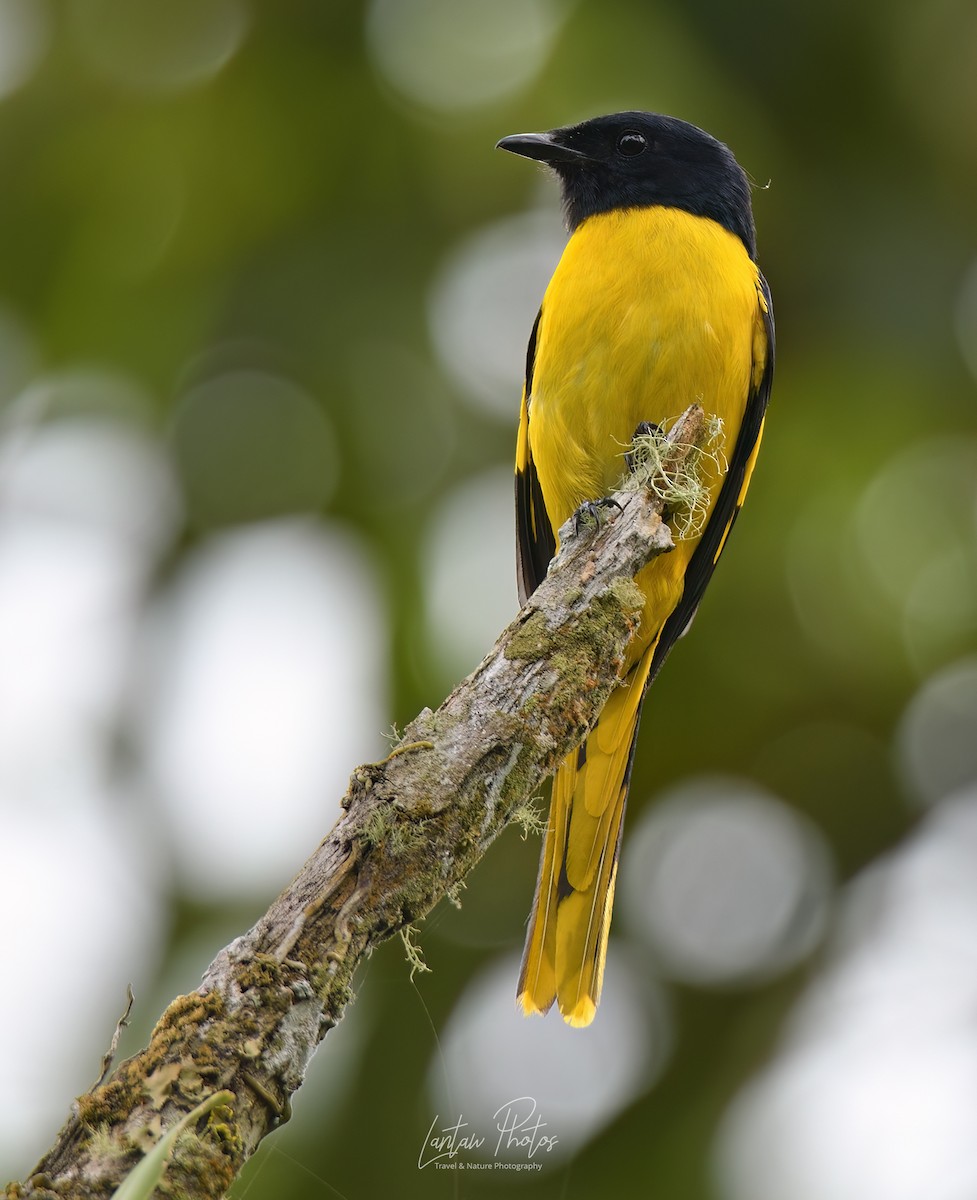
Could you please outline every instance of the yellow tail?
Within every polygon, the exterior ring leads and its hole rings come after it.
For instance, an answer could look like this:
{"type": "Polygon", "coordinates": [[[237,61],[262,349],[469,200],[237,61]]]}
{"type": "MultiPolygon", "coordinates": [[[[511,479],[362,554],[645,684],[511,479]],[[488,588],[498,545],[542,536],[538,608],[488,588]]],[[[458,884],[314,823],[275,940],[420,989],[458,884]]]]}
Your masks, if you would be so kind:
{"type": "Polygon", "coordinates": [[[589,738],[561,764],[554,779],[549,819],[543,847],[538,880],[518,986],[518,1000],[525,1014],[545,1014],[556,1000],[563,1018],[573,1026],[587,1026],[593,1019],[600,998],[632,752],[642,700],[655,647],[649,646],[622,686],[611,694],[589,738]]]}

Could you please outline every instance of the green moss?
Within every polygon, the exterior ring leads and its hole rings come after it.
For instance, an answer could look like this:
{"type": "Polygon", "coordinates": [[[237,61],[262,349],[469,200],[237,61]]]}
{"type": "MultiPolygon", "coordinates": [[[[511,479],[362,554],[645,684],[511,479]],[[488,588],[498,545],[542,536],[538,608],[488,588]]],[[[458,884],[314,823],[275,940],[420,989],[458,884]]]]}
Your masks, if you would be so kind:
{"type": "Polygon", "coordinates": [[[532,661],[544,657],[551,651],[553,644],[553,636],[547,625],[545,617],[542,612],[534,612],[510,638],[505,648],[505,657],[510,660],[527,660],[532,661]]]}
{"type": "Polygon", "coordinates": [[[282,970],[277,961],[267,956],[257,955],[240,972],[238,979],[242,991],[256,989],[262,993],[262,1003],[274,1003],[276,995],[284,994],[286,998],[286,1005],[291,1002],[287,999],[287,989],[282,981],[282,970]]]}
{"type": "Polygon", "coordinates": [[[129,1139],[123,1132],[113,1130],[108,1124],[103,1124],[93,1130],[89,1142],[89,1151],[93,1159],[101,1163],[110,1163],[127,1157],[134,1151],[129,1139]]]}
{"type": "Polygon", "coordinates": [[[234,1118],[234,1109],[229,1104],[217,1104],[210,1113],[206,1130],[206,1136],[212,1140],[223,1152],[235,1155],[239,1153],[242,1145],[239,1131],[234,1118]]]}
{"type": "Polygon", "coordinates": [[[137,1098],[133,1085],[125,1081],[113,1081],[95,1088],[76,1099],[76,1108],[80,1121],[91,1131],[100,1126],[112,1126],[124,1119],[133,1108],[137,1098]]]}
{"type": "MultiPolygon", "coordinates": [[[[372,812],[363,829],[363,838],[372,848],[382,848],[394,857],[401,857],[417,847],[424,839],[424,835],[417,823],[404,814],[404,810],[395,810],[385,807],[378,807],[372,812]]],[[[421,816],[432,815],[422,811],[421,816]]]]}
{"type": "MultiPolygon", "coordinates": [[[[157,1189],[159,1193],[177,1200],[200,1200],[201,1196],[223,1196],[234,1180],[236,1174],[235,1165],[237,1154],[230,1152],[232,1146],[240,1153],[241,1141],[236,1125],[209,1122],[202,1138],[189,1130],[178,1139],[171,1160],[157,1189]]],[[[225,1106],[217,1106],[226,1111],[225,1106]]]]}
{"type": "MultiPolygon", "coordinates": [[[[620,653],[637,624],[644,604],[644,596],[633,580],[623,579],[614,582],[603,592],[597,596],[573,631],[562,635],[557,652],[551,655],[550,662],[558,676],[548,706],[554,714],[560,714],[561,720],[569,719],[579,733],[583,733],[593,715],[593,705],[585,698],[596,689],[606,686],[605,664],[612,653],[620,653]]],[[[533,714],[527,710],[524,715],[528,721],[533,714]]]]}
{"type": "MultiPolygon", "coordinates": [[[[193,1064],[200,1074],[215,1075],[221,1064],[222,1058],[215,1046],[221,1044],[223,1032],[223,1023],[215,1034],[208,1033],[207,1038],[194,1047],[193,1058],[193,1064]]],[[[242,1028],[239,1023],[238,1028],[242,1028]]]]}
{"type": "Polygon", "coordinates": [[[425,915],[434,904],[442,881],[438,870],[436,879],[423,872],[412,873],[410,877],[399,877],[391,881],[395,885],[391,890],[393,908],[399,908],[401,920],[395,924],[407,923],[425,915]]]}
{"type": "Polygon", "coordinates": [[[323,999],[328,992],[334,978],[334,972],[330,970],[329,966],[324,964],[316,964],[309,970],[309,979],[310,985],[317,996],[323,999]]]}
{"type": "Polygon", "coordinates": [[[410,852],[424,841],[424,835],[417,827],[410,822],[402,819],[392,825],[387,843],[390,853],[396,857],[404,855],[410,852]]]}
{"type": "Polygon", "coordinates": [[[633,579],[620,578],[613,581],[607,589],[605,595],[612,597],[616,605],[628,616],[636,620],[640,617],[646,602],[646,598],[644,593],[633,579]]]}
{"type": "Polygon", "coordinates": [[[330,969],[330,963],[311,968],[309,978],[310,984],[321,1001],[325,1014],[336,1021],[340,1019],[345,1009],[355,996],[349,982],[349,970],[343,966],[338,969],[330,969]]]}
{"type": "Polygon", "coordinates": [[[537,753],[532,743],[526,742],[520,751],[510,769],[501,790],[501,798],[505,805],[516,805],[525,801],[538,780],[540,772],[537,763],[537,753]]]}
{"type": "Polygon", "coordinates": [[[167,1008],[155,1029],[151,1046],[159,1041],[164,1040],[169,1034],[178,1035],[184,1031],[187,1025],[199,1025],[207,1018],[221,1015],[223,1011],[223,1003],[219,995],[212,990],[203,994],[196,992],[177,997],[167,1008]]]}
{"type": "Polygon", "coordinates": [[[384,807],[376,807],[362,828],[362,834],[364,841],[371,847],[380,847],[386,842],[394,823],[392,816],[384,807]]]}

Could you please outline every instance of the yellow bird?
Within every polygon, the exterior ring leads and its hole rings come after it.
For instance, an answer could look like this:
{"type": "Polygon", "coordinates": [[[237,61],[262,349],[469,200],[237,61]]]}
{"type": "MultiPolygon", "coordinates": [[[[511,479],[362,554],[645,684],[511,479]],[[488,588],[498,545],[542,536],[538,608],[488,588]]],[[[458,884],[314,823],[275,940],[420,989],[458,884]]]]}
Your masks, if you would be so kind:
{"type": "Polygon", "coordinates": [[[673,644],[689,625],[745,497],[761,437],[774,365],[774,327],[770,291],[757,266],[749,181],[727,147],[705,132],[673,117],[637,111],[607,115],[553,131],[504,137],[498,147],[547,164],[559,177],[570,238],[544,296],[529,344],[516,454],[516,515],[520,598],[523,603],[544,577],[558,545],[555,531],[583,504],[615,491],[626,471],[624,455],[637,429],[666,425],[695,402],[721,422],[724,445],[702,480],[709,492],[706,524],[643,569],[636,578],[647,599],[621,685],[611,696],[590,735],[556,772],[534,904],[517,988],[524,1013],[546,1013],[555,1000],[565,1020],[577,1027],[591,1023],[600,998],[626,798],[642,699],[673,644]]]}

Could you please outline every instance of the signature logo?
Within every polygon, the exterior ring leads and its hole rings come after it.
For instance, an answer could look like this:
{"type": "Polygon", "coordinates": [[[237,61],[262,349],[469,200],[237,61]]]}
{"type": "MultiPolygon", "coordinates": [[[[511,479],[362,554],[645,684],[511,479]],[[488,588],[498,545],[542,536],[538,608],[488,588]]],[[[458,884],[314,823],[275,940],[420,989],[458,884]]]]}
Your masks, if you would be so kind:
{"type": "Polygon", "coordinates": [[[440,1116],[435,1115],[421,1148],[417,1161],[418,1168],[484,1170],[498,1169],[538,1171],[542,1169],[542,1159],[556,1147],[559,1141],[557,1135],[544,1132],[548,1127],[532,1097],[524,1096],[504,1102],[493,1115],[491,1132],[480,1132],[460,1114],[453,1124],[439,1124],[440,1116]]]}

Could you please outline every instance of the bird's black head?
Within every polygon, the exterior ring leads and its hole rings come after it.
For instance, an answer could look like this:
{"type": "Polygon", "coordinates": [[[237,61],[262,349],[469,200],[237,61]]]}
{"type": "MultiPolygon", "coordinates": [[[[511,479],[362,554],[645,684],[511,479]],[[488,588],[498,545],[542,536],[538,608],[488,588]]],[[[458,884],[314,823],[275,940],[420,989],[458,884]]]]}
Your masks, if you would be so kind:
{"type": "Polygon", "coordinates": [[[741,238],[751,257],[755,257],[755,233],[748,180],[727,146],[695,126],[668,116],[632,110],[597,118],[544,133],[517,135],[501,139],[498,147],[548,164],[560,177],[568,226],[572,230],[589,216],[617,209],[662,205],[679,208],[699,216],[711,218],[741,238]]]}

